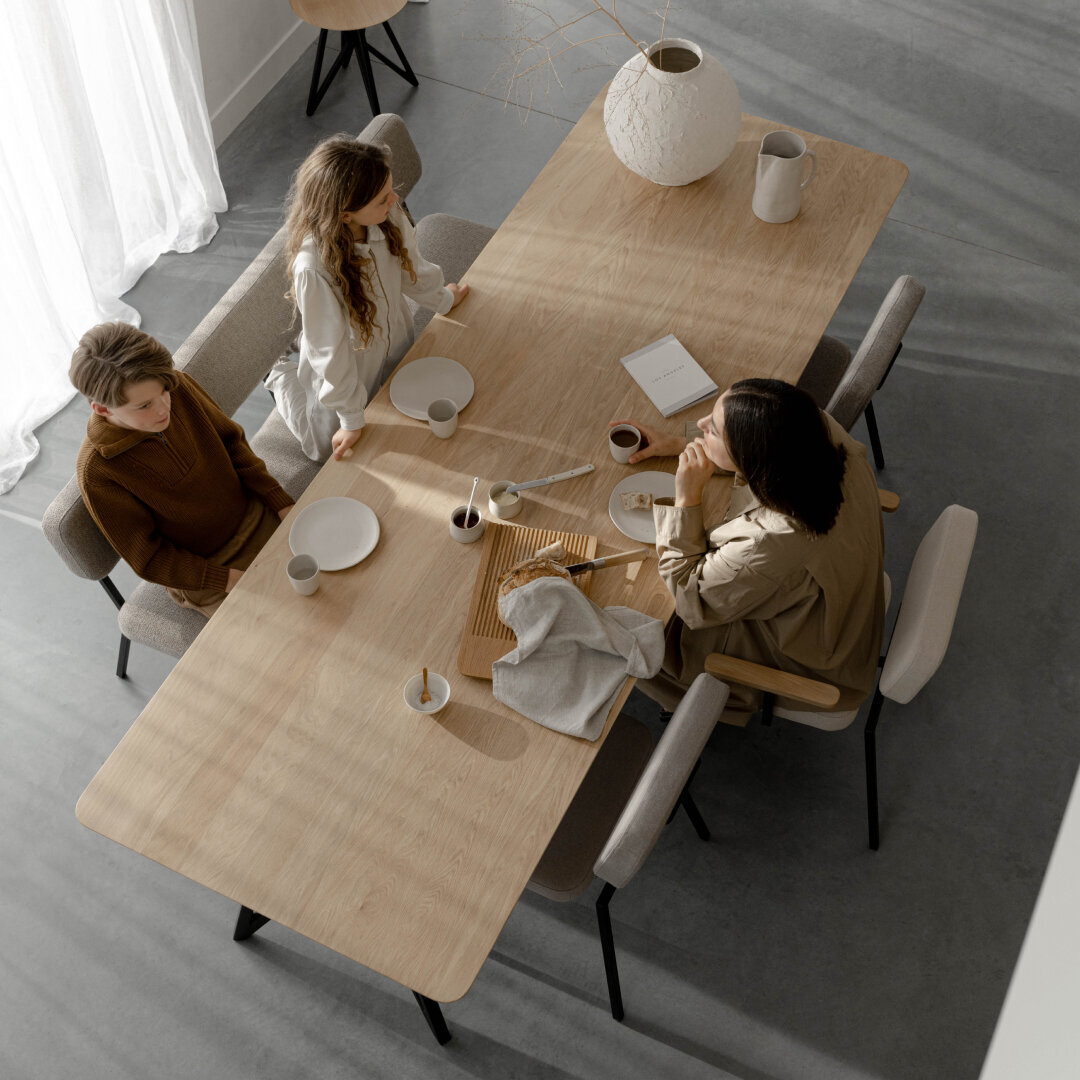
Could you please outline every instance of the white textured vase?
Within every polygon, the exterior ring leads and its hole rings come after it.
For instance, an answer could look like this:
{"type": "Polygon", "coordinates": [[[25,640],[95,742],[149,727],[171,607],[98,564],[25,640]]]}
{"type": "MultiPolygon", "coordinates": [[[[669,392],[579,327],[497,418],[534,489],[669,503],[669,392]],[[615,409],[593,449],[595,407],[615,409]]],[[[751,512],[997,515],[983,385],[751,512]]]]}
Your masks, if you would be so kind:
{"type": "Polygon", "coordinates": [[[608,138],[617,157],[632,171],[652,182],[669,187],[690,184],[716,169],[735,148],[741,124],[741,101],[733,79],[721,63],[688,40],[674,38],[655,43],[646,50],[647,56],[638,51],[617,73],[609,87],[604,106],[604,120],[608,138]],[[674,60],[683,61],[674,65],[688,70],[663,70],[657,66],[661,50],[669,52],[665,67],[674,60]]]}

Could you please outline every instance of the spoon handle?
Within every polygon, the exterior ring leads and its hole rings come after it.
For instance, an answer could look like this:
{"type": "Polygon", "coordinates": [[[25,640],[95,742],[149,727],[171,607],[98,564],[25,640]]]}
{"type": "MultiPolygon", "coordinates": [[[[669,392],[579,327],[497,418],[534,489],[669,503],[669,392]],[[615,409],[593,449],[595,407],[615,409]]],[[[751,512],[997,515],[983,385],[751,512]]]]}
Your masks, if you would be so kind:
{"type": "Polygon", "coordinates": [[[527,482],[511,485],[505,490],[509,493],[514,493],[523,490],[544,486],[569,479],[592,472],[595,467],[592,463],[558,474],[527,482]]]}

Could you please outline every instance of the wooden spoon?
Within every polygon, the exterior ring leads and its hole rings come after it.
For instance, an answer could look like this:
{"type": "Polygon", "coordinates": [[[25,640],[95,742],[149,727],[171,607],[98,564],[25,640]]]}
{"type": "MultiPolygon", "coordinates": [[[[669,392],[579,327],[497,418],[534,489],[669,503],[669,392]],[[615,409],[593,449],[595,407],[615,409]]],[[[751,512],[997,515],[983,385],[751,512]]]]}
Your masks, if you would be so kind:
{"type": "Polygon", "coordinates": [[[423,670],[423,690],[419,700],[422,705],[431,701],[431,695],[428,689],[428,671],[426,667],[423,670]]]}

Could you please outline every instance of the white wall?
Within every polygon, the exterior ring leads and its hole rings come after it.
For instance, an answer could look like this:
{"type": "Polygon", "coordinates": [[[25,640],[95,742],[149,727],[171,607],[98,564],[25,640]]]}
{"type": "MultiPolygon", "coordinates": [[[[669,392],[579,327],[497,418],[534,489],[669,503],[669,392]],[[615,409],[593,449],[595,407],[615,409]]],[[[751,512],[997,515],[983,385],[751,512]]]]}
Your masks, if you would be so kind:
{"type": "Polygon", "coordinates": [[[193,0],[206,98],[216,145],[220,144],[318,36],[318,30],[297,18],[286,0],[193,0]]]}

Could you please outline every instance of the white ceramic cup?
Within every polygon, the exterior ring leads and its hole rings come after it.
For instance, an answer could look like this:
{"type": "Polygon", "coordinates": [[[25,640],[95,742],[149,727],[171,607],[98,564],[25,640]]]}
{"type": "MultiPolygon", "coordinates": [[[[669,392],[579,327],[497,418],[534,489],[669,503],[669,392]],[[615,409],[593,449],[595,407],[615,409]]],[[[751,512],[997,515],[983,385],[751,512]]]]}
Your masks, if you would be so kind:
{"type": "Polygon", "coordinates": [[[454,508],[450,516],[449,525],[450,536],[455,540],[461,543],[471,543],[482,538],[486,527],[486,523],[479,508],[475,503],[471,508],[470,519],[474,522],[470,527],[464,524],[465,513],[468,508],[466,503],[454,508]]]}
{"type": "Polygon", "coordinates": [[[507,494],[505,489],[511,485],[513,481],[499,481],[491,485],[488,492],[488,505],[490,514],[501,519],[508,519],[517,515],[522,507],[521,492],[507,494]]]}
{"type": "Polygon", "coordinates": [[[641,434],[633,425],[621,424],[609,429],[609,448],[612,456],[616,462],[624,464],[628,462],[630,457],[641,447],[641,434]]]}
{"type": "Polygon", "coordinates": [[[437,399],[428,406],[427,414],[429,426],[432,432],[439,438],[448,438],[456,431],[458,423],[458,409],[456,403],[450,399],[437,399]]]}
{"type": "Polygon", "coordinates": [[[403,695],[406,704],[415,711],[431,714],[439,711],[450,700],[450,686],[447,680],[440,674],[428,671],[428,691],[432,699],[426,703],[419,702],[423,691],[423,677],[422,673],[412,676],[404,686],[403,695]]]}
{"type": "Polygon", "coordinates": [[[320,576],[318,560],[310,554],[297,554],[290,559],[286,567],[287,576],[296,591],[302,595],[311,595],[318,589],[320,576]]]}

